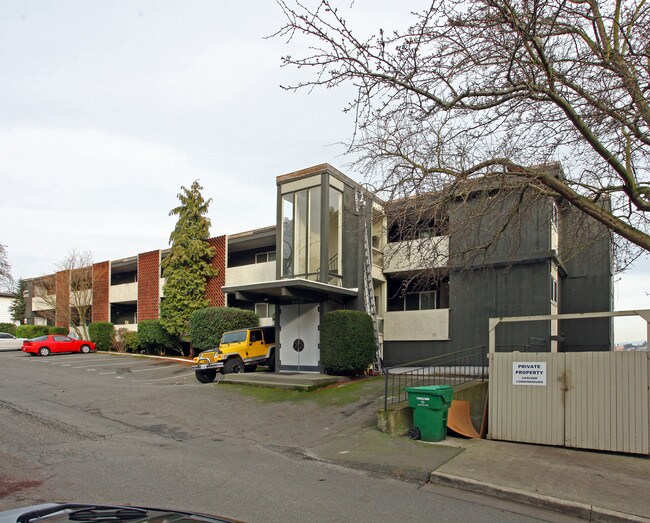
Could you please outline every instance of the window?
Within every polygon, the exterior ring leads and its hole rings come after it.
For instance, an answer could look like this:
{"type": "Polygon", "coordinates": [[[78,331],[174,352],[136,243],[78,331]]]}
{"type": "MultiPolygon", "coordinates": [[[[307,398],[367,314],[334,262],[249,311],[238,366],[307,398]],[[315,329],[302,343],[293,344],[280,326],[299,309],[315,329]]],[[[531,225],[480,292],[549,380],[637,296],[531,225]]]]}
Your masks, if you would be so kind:
{"type": "Polygon", "coordinates": [[[436,299],[437,295],[436,291],[426,291],[424,292],[420,292],[419,295],[420,302],[419,303],[419,310],[429,310],[436,309],[436,299]]]}
{"type": "Polygon", "coordinates": [[[420,239],[427,239],[432,238],[436,236],[435,231],[431,228],[422,228],[417,231],[417,238],[420,239]]]}
{"type": "Polygon", "coordinates": [[[401,297],[396,300],[392,300],[389,304],[389,311],[404,311],[427,310],[437,309],[437,291],[423,291],[421,292],[410,292],[404,293],[401,297]]]}
{"type": "Polygon", "coordinates": [[[263,339],[262,335],[262,331],[258,330],[254,330],[250,332],[249,342],[255,342],[262,341],[263,339]]]}
{"type": "Polygon", "coordinates": [[[71,338],[70,338],[66,336],[54,336],[53,339],[53,341],[58,342],[68,342],[72,341],[71,338]]]}
{"type": "Polygon", "coordinates": [[[273,318],[275,314],[275,304],[263,303],[255,303],[255,313],[261,318],[273,318]]]}
{"type": "Polygon", "coordinates": [[[551,300],[554,304],[558,302],[558,284],[557,280],[553,277],[551,279],[551,300]]]}
{"type": "Polygon", "coordinates": [[[264,252],[255,254],[255,263],[262,263],[271,262],[275,261],[276,257],[276,252],[274,251],[267,251],[269,252],[264,252]]]}

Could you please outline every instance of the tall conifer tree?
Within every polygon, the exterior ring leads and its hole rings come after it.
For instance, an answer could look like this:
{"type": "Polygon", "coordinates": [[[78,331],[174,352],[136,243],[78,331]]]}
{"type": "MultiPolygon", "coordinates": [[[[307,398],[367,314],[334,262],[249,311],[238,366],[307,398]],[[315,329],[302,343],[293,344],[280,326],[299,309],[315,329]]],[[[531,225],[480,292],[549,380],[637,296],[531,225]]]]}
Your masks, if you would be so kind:
{"type": "Polygon", "coordinates": [[[178,198],[181,204],[170,211],[170,215],[178,215],[178,220],[170,238],[171,251],[168,257],[163,261],[164,299],[161,304],[160,317],[161,324],[170,334],[181,335],[187,332],[190,315],[196,310],[208,306],[209,302],[205,294],[208,279],[217,275],[217,270],[211,266],[211,261],[215,254],[215,249],[208,243],[211,220],[206,216],[211,199],[205,200],[200,192],[204,189],[196,180],[189,189],[182,186],[178,198]]]}

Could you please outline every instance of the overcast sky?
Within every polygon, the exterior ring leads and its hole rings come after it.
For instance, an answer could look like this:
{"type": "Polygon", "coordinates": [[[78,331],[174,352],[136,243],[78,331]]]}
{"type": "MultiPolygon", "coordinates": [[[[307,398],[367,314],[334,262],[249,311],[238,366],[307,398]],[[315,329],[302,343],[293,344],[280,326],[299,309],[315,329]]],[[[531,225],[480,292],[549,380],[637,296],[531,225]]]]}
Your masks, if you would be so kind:
{"type": "MultiPolygon", "coordinates": [[[[275,176],[327,161],[360,182],[363,176],[348,169],[341,142],[349,138],[354,127],[350,116],[341,112],[352,91],[343,89],[293,93],[279,88],[306,73],[280,68],[280,56],[299,52],[281,39],[263,39],[283,25],[283,15],[273,0],[231,1],[47,1],[3,0],[0,4],[0,225],[0,243],[6,244],[15,279],[54,272],[56,264],[73,248],[90,251],[96,261],[117,259],[168,246],[168,238],[175,221],[167,213],[176,205],[179,188],[198,178],[211,202],[212,236],[275,224],[275,176]]],[[[355,0],[353,17],[369,31],[404,26],[409,16],[400,1],[355,0]]],[[[650,292],[650,265],[645,259],[615,284],[615,305],[618,310],[648,307],[646,292],[650,292]]],[[[617,330],[617,340],[645,339],[645,325],[637,320],[617,330]]]]}

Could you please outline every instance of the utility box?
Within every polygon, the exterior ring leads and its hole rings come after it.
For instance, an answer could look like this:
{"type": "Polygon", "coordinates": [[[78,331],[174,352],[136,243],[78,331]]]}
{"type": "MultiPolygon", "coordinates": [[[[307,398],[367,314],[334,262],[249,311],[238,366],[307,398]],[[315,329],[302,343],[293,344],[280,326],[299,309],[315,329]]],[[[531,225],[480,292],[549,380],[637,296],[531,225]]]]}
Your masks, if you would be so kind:
{"type": "Polygon", "coordinates": [[[409,405],[413,410],[413,418],[414,426],[409,432],[409,439],[421,439],[425,441],[441,441],[445,439],[447,427],[448,412],[453,396],[452,386],[444,385],[436,386],[405,387],[408,397],[409,405]]]}

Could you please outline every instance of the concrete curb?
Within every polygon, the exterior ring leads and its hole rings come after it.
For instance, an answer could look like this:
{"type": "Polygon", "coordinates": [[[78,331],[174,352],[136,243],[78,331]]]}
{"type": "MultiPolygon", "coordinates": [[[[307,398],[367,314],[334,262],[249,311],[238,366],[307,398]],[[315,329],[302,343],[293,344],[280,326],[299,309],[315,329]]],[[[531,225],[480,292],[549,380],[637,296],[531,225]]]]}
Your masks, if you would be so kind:
{"type": "Polygon", "coordinates": [[[500,486],[480,481],[438,472],[432,472],[429,478],[430,482],[462,489],[531,505],[582,518],[588,521],[608,523],[631,522],[650,523],[650,518],[625,513],[602,508],[591,505],[538,494],[513,488],[500,486]]]}

